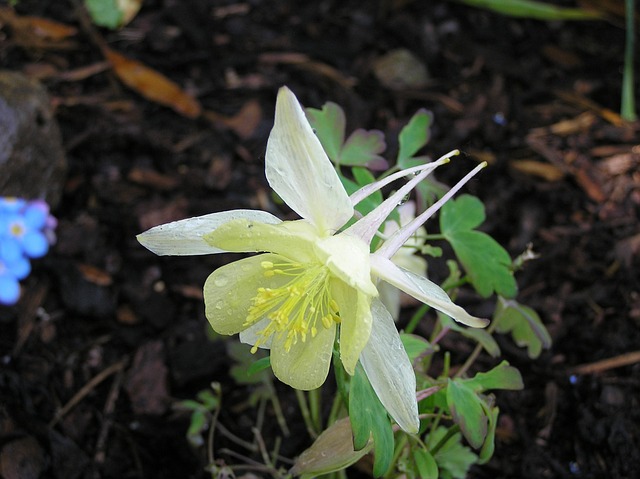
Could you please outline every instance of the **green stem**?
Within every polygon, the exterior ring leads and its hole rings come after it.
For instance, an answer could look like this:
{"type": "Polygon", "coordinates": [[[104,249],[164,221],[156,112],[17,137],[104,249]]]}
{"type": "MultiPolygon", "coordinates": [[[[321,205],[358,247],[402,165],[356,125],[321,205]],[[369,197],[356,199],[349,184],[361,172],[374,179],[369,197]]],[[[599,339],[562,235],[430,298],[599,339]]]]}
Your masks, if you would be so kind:
{"type": "Polygon", "coordinates": [[[634,84],[634,59],[635,27],[634,23],[635,13],[635,4],[634,0],[625,0],[626,18],[626,34],[624,64],[622,87],[621,114],[622,118],[628,121],[635,121],[637,117],[635,109],[634,84]]]}
{"type": "Polygon", "coordinates": [[[430,451],[431,455],[434,456],[452,437],[460,431],[459,425],[455,424],[448,429],[446,433],[443,437],[430,451]]]}
{"type": "Polygon", "coordinates": [[[428,305],[424,304],[414,313],[406,327],[404,329],[405,334],[412,334],[430,307],[428,305]]]}
{"type": "MultiPolygon", "coordinates": [[[[473,364],[481,352],[483,347],[478,343],[472,352],[461,367],[454,376],[454,378],[458,378],[465,374],[468,370],[473,364]]],[[[494,322],[489,325],[486,331],[491,335],[495,330],[497,326],[497,322],[494,322]]]]}
{"type": "Polygon", "coordinates": [[[318,434],[315,429],[308,405],[307,400],[303,391],[295,389],[295,393],[305,425],[310,436],[313,439],[317,438],[318,434]]]}
{"type": "Polygon", "coordinates": [[[319,388],[308,392],[311,417],[312,423],[315,431],[322,431],[321,408],[321,389],[319,388]]]}

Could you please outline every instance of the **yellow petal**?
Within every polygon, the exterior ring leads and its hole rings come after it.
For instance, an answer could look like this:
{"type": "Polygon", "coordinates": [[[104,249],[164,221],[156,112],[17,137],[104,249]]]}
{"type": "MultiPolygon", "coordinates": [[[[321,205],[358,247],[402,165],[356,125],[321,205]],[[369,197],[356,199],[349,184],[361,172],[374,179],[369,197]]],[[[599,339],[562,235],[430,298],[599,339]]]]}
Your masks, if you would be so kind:
{"type": "Polygon", "coordinates": [[[329,371],[336,328],[333,326],[327,329],[323,327],[319,329],[317,335],[312,338],[308,337],[305,342],[299,341],[291,346],[288,353],[285,348],[286,334],[274,335],[271,347],[271,366],[276,377],[284,383],[296,389],[305,390],[311,390],[320,387],[325,381],[329,371]]]}
{"type": "Polygon", "coordinates": [[[282,279],[277,277],[265,278],[262,262],[267,261],[277,262],[281,259],[278,255],[264,254],[239,260],[221,267],[214,271],[205,282],[204,289],[205,314],[213,329],[220,334],[231,335],[239,332],[245,329],[244,323],[247,318],[253,299],[261,287],[279,287],[282,279]]]}
{"type": "Polygon", "coordinates": [[[369,257],[369,247],[363,241],[356,237],[345,234],[339,234],[337,235],[317,240],[315,245],[318,258],[323,263],[330,269],[333,274],[350,286],[359,290],[369,296],[378,296],[377,290],[371,279],[371,273],[369,257]]]}
{"type": "Polygon", "coordinates": [[[348,374],[353,375],[359,358],[362,351],[369,339],[372,325],[371,306],[371,297],[355,289],[348,286],[340,280],[334,280],[332,286],[332,296],[338,305],[340,314],[340,357],[344,367],[348,374]]]}
{"type": "Polygon", "coordinates": [[[315,261],[315,254],[313,250],[313,244],[317,239],[317,232],[311,224],[303,220],[282,222],[276,225],[259,222],[248,219],[239,219],[226,223],[204,237],[205,241],[212,246],[229,252],[268,252],[277,253],[292,260],[306,263],[315,261]]]}

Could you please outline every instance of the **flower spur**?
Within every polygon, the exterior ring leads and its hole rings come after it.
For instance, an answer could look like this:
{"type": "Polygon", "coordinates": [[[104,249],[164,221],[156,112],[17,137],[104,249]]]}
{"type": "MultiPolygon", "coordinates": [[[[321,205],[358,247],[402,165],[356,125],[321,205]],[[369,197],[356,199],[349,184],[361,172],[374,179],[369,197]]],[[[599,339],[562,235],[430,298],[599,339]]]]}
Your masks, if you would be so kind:
{"type": "Polygon", "coordinates": [[[408,238],[449,198],[483,166],[478,166],[431,208],[386,240],[376,252],[370,253],[370,243],[380,226],[403,198],[436,167],[449,161],[454,152],[434,162],[402,171],[361,189],[349,197],[293,93],[285,86],[278,92],[274,126],[267,142],[265,172],[271,187],[291,209],[300,215],[300,220],[282,221],[268,212],[256,210],[233,210],[186,219],[155,227],[139,235],[139,242],[158,255],[193,255],[229,252],[261,253],[220,267],[211,274],[204,285],[205,314],[214,330],[225,335],[240,333],[240,340],[257,348],[269,348],[272,370],[280,380],[297,389],[308,390],[318,388],[326,380],[338,329],[340,359],[347,373],[352,374],[360,360],[377,395],[390,414],[405,431],[415,433],[419,426],[415,389],[415,375],[391,316],[378,297],[377,280],[385,281],[462,323],[476,327],[486,326],[486,320],[475,318],[453,303],[442,289],[427,279],[393,264],[390,259],[408,238]],[[341,230],[354,215],[355,204],[392,181],[407,176],[412,178],[370,213],[345,229],[341,230]]]}

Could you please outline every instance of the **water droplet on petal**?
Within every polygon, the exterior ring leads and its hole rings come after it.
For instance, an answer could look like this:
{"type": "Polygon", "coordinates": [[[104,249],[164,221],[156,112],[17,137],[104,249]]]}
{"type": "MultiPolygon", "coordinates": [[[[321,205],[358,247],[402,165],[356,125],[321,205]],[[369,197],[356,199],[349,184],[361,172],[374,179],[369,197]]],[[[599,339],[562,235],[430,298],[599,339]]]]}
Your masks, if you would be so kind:
{"type": "Polygon", "coordinates": [[[398,202],[397,206],[401,206],[405,204],[409,199],[410,198],[409,194],[407,194],[398,202]]]}
{"type": "Polygon", "coordinates": [[[217,310],[221,310],[223,308],[224,304],[225,303],[221,300],[220,300],[215,303],[215,307],[217,310]]]}
{"type": "Polygon", "coordinates": [[[223,275],[218,275],[214,280],[214,282],[215,286],[222,287],[226,286],[228,283],[228,279],[227,277],[223,275]]]}

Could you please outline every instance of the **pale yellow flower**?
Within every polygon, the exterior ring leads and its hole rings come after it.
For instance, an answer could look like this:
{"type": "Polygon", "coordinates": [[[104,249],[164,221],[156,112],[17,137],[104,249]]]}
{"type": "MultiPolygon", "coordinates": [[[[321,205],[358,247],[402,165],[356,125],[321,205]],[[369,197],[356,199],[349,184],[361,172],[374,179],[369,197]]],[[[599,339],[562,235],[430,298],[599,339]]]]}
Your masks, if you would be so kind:
{"type": "MultiPolygon", "coordinates": [[[[390,314],[378,298],[377,281],[386,281],[461,322],[473,326],[485,326],[487,321],[471,316],[452,302],[443,290],[427,279],[396,266],[389,259],[419,226],[414,222],[399,230],[374,253],[369,252],[371,239],[401,198],[436,167],[446,162],[448,158],[390,176],[384,181],[366,187],[349,197],[293,93],[284,86],[278,93],[274,125],[267,144],[265,170],[270,187],[303,219],[284,222],[266,211],[236,210],[187,219],[156,227],[138,236],[140,243],[159,255],[190,255],[229,252],[262,253],[229,264],[215,270],[206,281],[204,291],[206,316],[215,332],[230,335],[240,332],[240,339],[256,348],[269,348],[272,370],[279,379],[297,389],[310,390],[323,384],[328,374],[335,340],[338,333],[340,361],[350,375],[360,360],[378,397],[394,419],[407,432],[417,432],[419,424],[415,391],[415,376],[390,314]],[[405,176],[412,177],[398,192],[369,214],[345,230],[341,230],[354,214],[354,205],[389,182],[405,176]]],[[[473,174],[475,170],[450,192],[449,197],[473,174]]]]}

